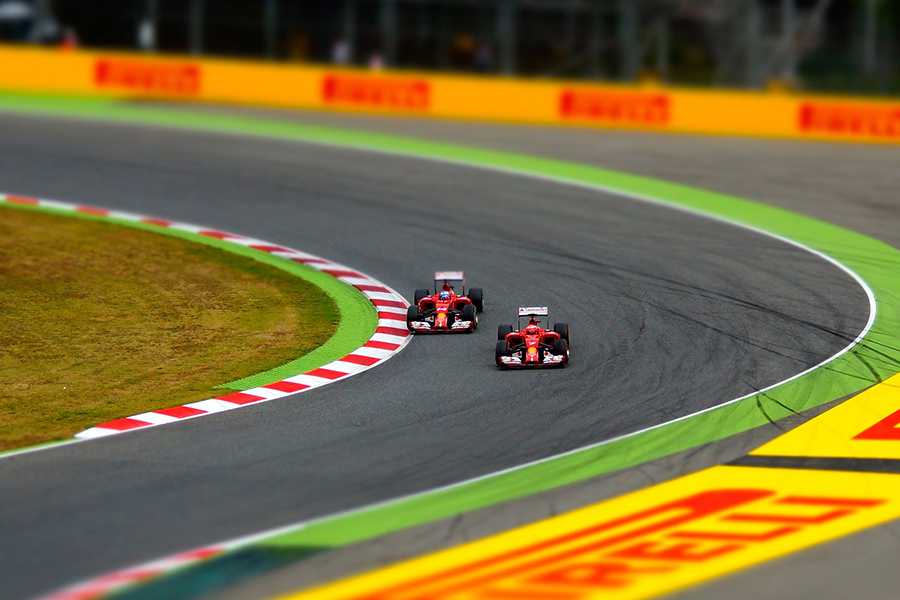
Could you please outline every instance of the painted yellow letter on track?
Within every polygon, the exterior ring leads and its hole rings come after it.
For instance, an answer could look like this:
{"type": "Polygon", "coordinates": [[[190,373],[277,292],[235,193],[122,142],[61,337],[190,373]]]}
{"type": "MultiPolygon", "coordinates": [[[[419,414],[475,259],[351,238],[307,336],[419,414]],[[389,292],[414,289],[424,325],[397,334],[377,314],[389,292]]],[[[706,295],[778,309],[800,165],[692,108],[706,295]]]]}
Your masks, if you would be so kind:
{"type": "Polygon", "coordinates": [[[900,459],[900,375],[896,375],[877,385],[754,451],[753,455],[893,459],[900,459]]]}
{"type": "Polygon", "coordinates": [[[304,593],[288,596],[293,600],[556,600],[631,599],[652,597],[900,517],[900,475],[789,470],[721,466],[500,535],[304,593]]]}

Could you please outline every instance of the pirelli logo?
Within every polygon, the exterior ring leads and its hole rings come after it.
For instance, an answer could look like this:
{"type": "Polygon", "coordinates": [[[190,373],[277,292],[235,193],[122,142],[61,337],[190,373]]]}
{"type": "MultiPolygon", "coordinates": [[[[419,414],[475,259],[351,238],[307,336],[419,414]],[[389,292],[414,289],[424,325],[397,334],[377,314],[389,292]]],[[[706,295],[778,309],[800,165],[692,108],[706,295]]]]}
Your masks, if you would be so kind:
{"type": "Polygon", "coordinates": [[[632,588],[680,577],[678,572],[743,552],[756,552],[755,548],[783,540],[881,505],[885,501],[871,498],[781,494],[769,489],[724,488],[697,493],[559,535],[455,565],[421,578],[374,592],[351,596],[360,600],[496,600],[502,598],[526,598],[564,600],[628,597],[632,588]]]}
{"type": "Polygon", "coordinates": [[[364,108],[411,110],[421,111],[429,108],[431,101],[430,83],[426,80],[382,77],[372,76],[368,77],[360,76],[328,75],[323,78],[322,87],[322,99],[325,104],[350,106],[364,108]]]}
{"type": "Polygon", "coordinates": [[[178,64],[101,58],[96,61],[95,68],[95,83],[97,87],[119,89],[152,94],[197,95],[201,89],[201,67],[193,64],[178,64]]]}
{"type": "Polygon", "coordinates": [[[802,132],[833,134],[891,139],[900,138],[900,108],[875,107],[861,105],[807,102],[801,105],[799,115],[799,127],[802,132]]]}
{"type": "Polygon", "coordinates": [[[563,90],[560,95],[559,110],[561,118],[573,120],[588,120],[602,123],[628,125],[668,125],[670,121],[670,96],[663,94],[655,94],[576,90],[563,90]]]}

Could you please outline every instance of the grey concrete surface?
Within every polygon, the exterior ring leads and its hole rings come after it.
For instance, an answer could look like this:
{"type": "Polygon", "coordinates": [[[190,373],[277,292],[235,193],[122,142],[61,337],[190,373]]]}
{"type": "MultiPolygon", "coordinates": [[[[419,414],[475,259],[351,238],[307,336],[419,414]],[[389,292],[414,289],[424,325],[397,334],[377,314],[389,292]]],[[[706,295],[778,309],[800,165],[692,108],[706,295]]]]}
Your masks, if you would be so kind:
{"type": "Polygon", "coordinates": [[[142,212],[224,229],[307,250],[353,266],[407,293],[426,282],[434,268],[460,267],[486,290],[488,306],[479,332],[472,336],[415,339],[408,350],[379,368],[342,383],[296,397],[192,421],[0,461],[0,575],[5,599],[27,598],[75,580],[189,548],[446,484],[626,433],[750,392],[816,364],[852,339],[866,320],[863,292],[843,273],[813,256],[769,238],[698,217],[576,189],[472,169],[290,143],[59,120],[1,116],[0,183],[8,191],[142,212]],[[493,329],[512,318],[516,305],[537,301],[551,305],[556,319],[568,321],[573,329],[573,364],[562,372],[499,373],[492,365],[493,329]]]}

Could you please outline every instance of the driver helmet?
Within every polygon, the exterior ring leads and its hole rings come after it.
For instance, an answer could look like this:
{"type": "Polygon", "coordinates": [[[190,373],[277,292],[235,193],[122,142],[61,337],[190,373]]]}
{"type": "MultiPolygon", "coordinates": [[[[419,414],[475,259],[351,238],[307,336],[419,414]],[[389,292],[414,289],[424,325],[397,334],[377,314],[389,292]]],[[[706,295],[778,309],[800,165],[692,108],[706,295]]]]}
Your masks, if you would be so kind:
{"type": "Polygon", "coordinates": [[[440,292],[439,298],[442,300],[449,300],[450,298],[450,294],[448,291],[444,290],[440,292]]]}

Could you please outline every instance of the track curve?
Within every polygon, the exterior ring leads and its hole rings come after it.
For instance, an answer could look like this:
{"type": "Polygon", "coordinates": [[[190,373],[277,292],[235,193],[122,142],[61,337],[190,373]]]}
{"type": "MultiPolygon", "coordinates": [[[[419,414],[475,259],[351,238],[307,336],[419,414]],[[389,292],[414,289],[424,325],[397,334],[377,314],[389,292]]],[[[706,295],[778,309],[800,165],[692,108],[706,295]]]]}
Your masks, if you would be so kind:
{"type": "Polygon", "coordinates": [[[453,482],[551,455],[687,414],[775,383],[825,359],[853,339],[867,319],[865,295],[847,274],[795,247],[714,221],[583,190],[494,173],[392,157],[245,138],[0,116],[0,178],[4,188],[204,224],[309,250],[363,270],[401,291],[421,286],[435,268],[464,267],[471,283],[485,286],[489,306],[476,335],[418,339],[399,357],[346,383],[257,408],[0,462],[0,507],[0,547],[8,558],[0,567],[9,598],[25,598],[89,576],[190,547],[453,482]],[[493,328],[511,318],[516,305],[537,301],[549,304],[555,319],[568,321],[573,329],[573,362],[564,372],[499,373],[492,365],[493,328]]]}

